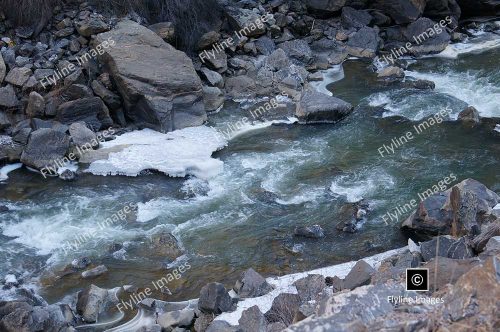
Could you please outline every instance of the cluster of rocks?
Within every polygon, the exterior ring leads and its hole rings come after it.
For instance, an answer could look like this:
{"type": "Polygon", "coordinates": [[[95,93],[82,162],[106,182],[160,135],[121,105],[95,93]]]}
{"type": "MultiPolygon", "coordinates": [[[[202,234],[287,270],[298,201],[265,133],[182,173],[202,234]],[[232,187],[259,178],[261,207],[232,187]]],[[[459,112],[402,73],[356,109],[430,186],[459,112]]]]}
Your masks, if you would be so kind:
{"type": "MultiPolygon", "coordinates": [[[[453,0],[444,3],[436,0],[403,0],[366,2],[324,1],[220,1],[223,15],[219,29],[207,32],[198,41],[196,53],[188,55],[172,46],[176,31],[171,21],[148,25],[145,19],[131,15],[136,21],[101,13],[89,3],[79,0],[64,2],[54,9],[53,16],[40,32],[31,27],[15,27],[0,13],[0,30],[4,36],[0,42],[0,163],[19,161],[32,168],[41,169],[48,166],[57,169],[54,160],[63,160],[80,145],[95,141],[101,131],[110,127],[142,128],[147,127],[164,132],[203,124],[207,119],[207,113],[219,109],[227,98],[237,99],[286,94],[295,106],[294,114],[302,123],[337,122],[352,112],[353,106],[337,98],[317,93],[311,89],[310,82],[323,79],[319,71],[341,63],[349,56],[370,59],[405,44],[435,24],[434,20],[450,17],[452,21],[442,32],[423,41],[418,48],[418,55],[442,51],[450,41],[463,39],[464,35],[454,32],[461,14],[459,5],[453,0]],[[56,84],[50,84],[47,78],[65,72],[72,65],[73,70],[57,80],[56,84]],[[102,51],[94,57],[88,55],[100,47],[102,51]]],[[[396,62],[396,66],[383,69],[379,74],[382,80],[399,81],[403,78],[402,63],[396,62]]],[[[433,82],[405,80],[404,85],[415,88],[433,88],[433,82]]],[[[483,8],[491,9],[487,1],[475,0],[483,8]]],[[[99,143],[90,145],[92,149],[98,148],[99,143]]],[[[72,179],[71,173],[63,178],[72,179]]]]}

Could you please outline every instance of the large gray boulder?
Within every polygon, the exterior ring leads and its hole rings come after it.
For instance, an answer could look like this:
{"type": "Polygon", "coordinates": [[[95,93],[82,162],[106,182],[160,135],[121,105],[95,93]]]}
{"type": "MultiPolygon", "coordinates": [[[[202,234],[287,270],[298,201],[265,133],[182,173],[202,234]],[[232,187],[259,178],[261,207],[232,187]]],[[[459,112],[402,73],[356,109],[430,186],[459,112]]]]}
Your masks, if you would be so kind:
{"type": "Polygon", "coordinates": [[[374,58],[379,48],[380,42],[379,32],[378,29],[367,27],[363,27],[351,37],[350,36],[347,45],[347,50],[350,55],[363,58],[374,58]]]}
{"type": "Polygon", "coordinates": [[[409,230],[417,233],[420,235],[435,235],[439,234],[444,235],[449,234],[458,236],[465,235],[475,235],[480,232],[482,226],[496,220],[493,214],[493,207],[500,202],[500,196],[490,190],[483,184],[473,179],[467,179],[443,192],[439,192],[439,187],[431,188],[419,195],[423,201],[421,201],[417,209],[402,224],[403,229],[409,230]]]}
{"type": "Polygon", "coordinates": [[[31,133],[28,143],[21,156],[21,162],[26,165],[37,169],[41,169],[48,166],[52,167],[56,167],[56,161],[62,160],[68,151],[70,142],[69,138],[70,137],[63,132],[47,128],[42,128],[31,133]]]}
{"type": "Polygon", "coordinates": [[[240,278],[235,284],[234,289],[237,294],[242,298],[246,298],[257,297],[262,296],[270,292],[273,288],[261,275],[251,268],[250,268],[242,274],[240,278]]]}
{"type": "Polygon", "coordinates": [[[222,312],[226,312],[230,311],[233,307],[232,300],[225,288],[222,284],[213,282],[206,285],[201,289],[198,304],[199,309],[203,312],[206,313],[221,314],[222,312]]]}
{"type": "Polygon", "coordinates": [[[420,17],[423,13],[426,6],[426,0],[374,0],[373,7],[380,10],[389,16],[394,20],[396,24],[401,24],[410,23],[414,21],[420,17]]]}
{"type": "Polygon", "coordinates": [[[325,15],[334,13],[341,10],[346,4],[347,0],[306,0],[305,2],[307,7],[311,12],[325,15]]]}
{"type": "Polygon", "coordinates": [[[113,124],[113,122],[109,115],[109,111],[102,100],[98,97],[92,97],[88,98],[83,98],[61,104],[57,109],[56,119],[61,123],[69,125],[75,122],[83,121],[90,127],[96,131],[107,128],[113,124]]]}
{"type": "Polygon", "coordinates": [[[422,17],[407,26],[403,33],[407,40],[412,43],[413,46],[409,49],[409,52],[415,55],[422,55],[442,52],[448,45],[451,38],[444,28],[440,32],[433,28],[437,23],[427,18],[422,17]]]}
{"type": "Polygon", "coordinates": [[[307,123],[333,123],[339,121],[351,113],[353,109],[352,105],[340,99],[317,92],[313,91],[308,91],[303,94],[300,101],[297,105],[295,113],[299,121],[307,123]]]}
{"type": "Polygon", "coordinates": [[[152,31],[130,20],[125,20],[118,23],[115,29],[98,35],[95,39],[95,44],[102,44],[106,42],[110,45],[99,59],[112,76],[119,92],[123,99],[127,115],[138,125],[165,132],[203,124],[207,117],[204,108],[202,86],[201,81],[196,72],[191,61],[187,55],[164,42],[162,38],[152,31]]]}

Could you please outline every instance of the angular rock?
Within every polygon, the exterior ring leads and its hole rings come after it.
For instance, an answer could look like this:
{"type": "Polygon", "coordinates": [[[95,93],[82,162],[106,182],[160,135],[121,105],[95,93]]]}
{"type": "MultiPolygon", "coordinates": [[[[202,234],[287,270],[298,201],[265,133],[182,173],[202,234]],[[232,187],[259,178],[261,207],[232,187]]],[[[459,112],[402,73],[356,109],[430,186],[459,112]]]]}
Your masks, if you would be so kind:
{"type": "Polygon", "coordinates": [[[11,84],[6,86],[1,88],[0,89],[0,107],[7,107],[5,108],[15,107],[19,106],[19,100],[18,100],[14,89],[11,84]]]}
{"type": "Polygon", "coordinates": [[[28,103],[27,107],[25,111],[26,115],[30,118],[36,117],[40,117],[44,115],[45,103],[45,101],[43,97],[39,94],[34,91],[29,94],[28,103]]]}
{"type": "MultiPolygon", "coordinates": [[[[493,207],[500,202],[500,197],[495,193],[479,182],[472,179],[466,179],[453,187],[443,192],[439,192],[441,188],[437,185],[420,194],[423,200],[415,212],[414,212],[403,222],[402,227],[407,230],[416,232],[420,235],[452,234],[452,230],[459,236],[467,234],[474,235],[480,233],[481,225],[489,223],[493,207]]],[[[448,177],[447,184],[450,184],[454,181],[452,177],[448,177]]]]}
{"type": "Polygon", "coordinates": [[[85,98],[67,102],[60,105],[57,109],[56,119],[63,124],[70,124],[76,122],[82,121],[92,128],[96,131],[112,126],[113,122],[109,115],[109,112],[107,108],[99,97],[92,97],[90,98],[85,98]]]}
{"type": "Polygon", "coordinates": [[[224,86],[224,80],[222,76],[220,74],[205,67],[204,67],[200,70],[204,77],[209,83],[211,86],[215,86],[221,88],[224,86]]]}
{"type": "Polygon", "coordinates": [[[304,40],[298,39],[294,39],[296,40],[287,41],[279,45],[279,48],[284,50],[285,54],[290,58],[294,60],[300,64],[310,64],[313,59],[313,55],[308,43],[304,40]]]}
{"type": "MultiPolygon", "coordinates": [[[[233,326],[228,323],[224,321],[216,320],[218,321],[213,321],[204,331],[207,332],[239,332],[241,331],[237,327],[233,326]]],[[[204,330],[195,330],[198,331],[202,331],[204,330]]]]}
{"type": "Polygon", "coordinates": [[[151,25],[147,27],[154,32],[164,40],[168,42],[174,40],[175,34],[175,28],[173,23],[171,22],[162,22],[151,25]]]}
{"type": "Polygon", "coordinates": [[[5,82],[9,83],[15,86],[22,87],[28,80],[32,74],[32,73],[31,69],[24,67],[20,67],[22,68],[16,67],[18,68],[13,68],[7,75],[5,78],[5,82]]]}
{"type": "Polygon", "coordinates": [[[299,121],[307,123],[333,123],[341,120],[351,113],[353,109],[352,105],[340,99],[317,92],[313,91],[308,91],[303,94],[300,101],[297,105],[295,113],[299,121]]]}
{"type": "Polygon", "coordinates": [[[69,131],[73,144],[80,146],[85,146],[89,145],[93,147],[98,146],[98,141],[97,136],[92,130],[88,129],[84,122],[77,122],[69,125],[69,131]]]}
{"type": "Polygon", "coordinates": [[[293,283],[296,288],[302,304],[319,298],[319,294],[326,288],[326,284],[325,279],[322,275],[316,274],[312,274],[298,280],[293,283]]]}
{"type": "Polygon", "coordinates": [[[272,291],[273,287],[259,274],[251,268],[250,268],[241,275],[239,280],[235,282],[234,290],[240,298],[249,298],[262,296],[272,291]]]}
{"type": "Polygon", "coordinates": [[[407,26],[403,33],[409,42],[410,42],[414,45],[407,50],[412,54],[418,56],[427,54],[438,53],[444,50],[448,45],[451,38],[444,28],[440,28],[441,32],[434,28],[437,23],[427,18],[422,17],[407,26]]]}
{"type": "Polygon", "coordinates": [[[164,132],[200,125],[206,120],[206,112],[204,111],[202,85],[190,59],[182,52],[176,50],[164,41],[154,32],[131,21],[126,20],[118,23],[116,28],[108,32],[96,36],[96,43],[103,43],[109,39],[115,41],[100,58],[111,75],[123,100],[127,116],[140,126],[146,126],[164,132]]]}
{"type": "Polygon", "coordinates": [[[269,323],[280,322],[288,326],[292,323],[295,316],[299,309],[300,305],[300,298],[298,294],[283,293],[274,298],[274,299],[270,310],[265,313],[265,317],[269,323]]]}
{"type": "Polygon", "coordinates": [[[240,75],[242,76],[231,77],[226,80],[225,87],[226,92],[230,97],[235,99],[238,98],[242,98],[255,96],[257,90],[257,86],[255,80],[245,75],[240,75]]]}
{"type": "Polygon", "coordinates": [[[341,10],[343,6],[345,6],[347,0],[306,0],[305,3],[307,7],[311,12],[325,15],[332,14],[341,10]]]}
{"type": "Polygon", "coordinates": [[[481,263],[478,259],[472,259],[458,260],[445,257],[438,257],[432,259],[421,267],[429,269],[429,287],[430,291],[435,291],[440,289],[449,283],[453,284],[464,274],[481,263]]]}
{"type": "Polygon", "coordinates": [[[111,110],[115,110],[121,107],[121,98],[117,95],[111,91],[106,88],[103,84],[96,80],[95,80],[91,82],[92,89],[97,96],[101,97],[101,98],[111,110]]]}
{"type": "Polygon", "coordinates": [[[94,285],[91,285],[86,288],[78,293],[77,298],[76,310],[78,314],[82,316],[83,320],[88,323],[94,323],[97,321],[103,305],[104,305],[108,295],[108,290],[100,288],[94,285]]]}
{"type": "Polygon", "coordinates": [[[108,26],[105,22],[98,18],[92,18],[92,17],[82,21],[76,22],[75,25],[78,32],[81,36],[85,37],[89,37],[96,34],[104,32],[109,30],[108,26]]]}
{"type": "Polygon", "coordinates": [[[372,7],[378,9],[389,16],[394,20],[396,24],[403,24],[410,23],[416,20],[423,14],[426,4],[426,0],[375,0],[372,7]]]}
{"type": "Polygon", "coordinates": [[[223,73],[227,71],[228,66],[227,55],[224,51],[219,51],[221,52],[215,52],[214,54],[210,54],[207,58],[203,60],[203,63],[207,65],[210,68],[218,72],[219,73],[223,73]]]}
{"type": "Polygon", "coordinates": [[[216,87],[211,87],[205,86],[203,87],[204,99],[205,111],[209,112],[216,111],[221,106],[222,106],[225,100],[224,94],[220,89],[216,87]]]}
{"type": "Polygon", "coordinates": [[[350,55],[363,58],[374,58],[379,48],[380,40],[378,33],[378,29],[367,27],[363,27],[351,37],[350,36],[347,45],[347,51],[350,55]]]}
{"type": "Polygon", "coordinates": [[[243,311],[241,317],[238,322],[239,322],[239,327],[242,332],[267,332],[267,322],[265,317],[263,313],[259,310],[258,306],[253,306],[243,311]]]}
{"type": "Polygon", "coordinates": [[[198,307],[202,312],[207,313],[219,314],[230,311],[233,307],[232,300],[225,288],[222,284],[213,282],[206,285],[201,289],[198,303],[198,307]]]}
{"type": "Polygon", "coordinates": [[[354,266],[349,273],[344,279],[343,285],[345,289],[354,289],[361,286],[369,284],[372,276],[376,271],[371,265],[367,263],[363,260],[359,260],[354,266]]]}
{"type": "Polygon", "coordinates": [[[343,26],[348,29],[351,28],[361,28],[369,25],[373,18],[367,11],[357,10],[351,7],[342,7],[341,21],[343,26]]]}
{"type": "Polygon", "coordinates": [[[220,34],[216,31],[209,31],[201,36],[197,46],[199,50],[207,49],[208,48],[219,40],[220,36],[220,34]]]}
{"type": "Polygon", "coordinates": [[[56,130],[44,128],[33,131],[31,134],[28,143],[21,156],[21,162],[26,165],[37,169],[41,169],[47,166],[55,167],[54,166],[55,161],[60,160],[65,156],[69,148],[69,136],[62,132],[56,130]]]}
{"type": "Polygon", "coordinates": [[[253,37],[261,35],[266,32],[266,27],[264,23],[261,19],[261,15],[257,14],[255,11],[248,9],[233,7],[224,7],[225,14],[230,24],[235,31],[238,31],[239,34],[248,37],[253,37]]]}

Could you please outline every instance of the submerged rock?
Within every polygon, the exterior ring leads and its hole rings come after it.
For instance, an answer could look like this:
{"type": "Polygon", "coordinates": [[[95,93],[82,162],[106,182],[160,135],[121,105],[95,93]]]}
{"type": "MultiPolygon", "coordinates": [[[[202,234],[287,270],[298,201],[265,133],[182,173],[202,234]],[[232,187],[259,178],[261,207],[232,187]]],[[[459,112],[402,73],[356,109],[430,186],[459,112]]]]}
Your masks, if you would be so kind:
{"type": "Polygon", "coordinates": [[[458,116],[458,119],[463,122],[468,123],[475,124],[479,124],[481,120],[480,117],[478,110],[472,106],[468,106],[468,107],[461,111],[458,116]]]}
{"type": "Polygon", "coordinates": [[[299,226],[295,227],[294,234],[294,235],[299,237],[316,238],[321,238],[325,236],[322,227],[319,225],[312,225],[310,226],[299,226]]]}

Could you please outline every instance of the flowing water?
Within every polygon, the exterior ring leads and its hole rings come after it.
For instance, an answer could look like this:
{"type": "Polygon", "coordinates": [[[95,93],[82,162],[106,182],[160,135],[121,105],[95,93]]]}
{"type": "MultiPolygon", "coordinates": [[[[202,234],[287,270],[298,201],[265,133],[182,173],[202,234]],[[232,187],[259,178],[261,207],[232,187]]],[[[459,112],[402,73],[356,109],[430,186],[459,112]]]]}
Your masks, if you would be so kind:
{"type": "MultiPolygon", "coordinates": [[[[220,281],[231,287],[241,270],[252,267],[266,275],[281,275],[348,261],[405,245],[406,239],[398,227],[412,211],[406,211],[396,218],[383,220],[383,215],[417,198],[419,194],[453,173],[459,181],[471,177],[480,181],[496,192],[500,192],[500,134],[486,127],[469,128],[452,121],[438,123],[416,134],[414,125],[443,110],[448,110],[447,120],[453,120],[459,112],[469,104],[475,106],[484,117],[500,116],[500,48],[493,48],[484,52],[463,54],[455,58],[427,58],[411,64],[406,75],[435,81],[435,91],[404,89],[378,83],[367,62],[350,60],[343,64],[344,78],[329,85],[328,89],[335,95],[358,106],[353,114],[339,124],[318,125],[279,124],[241,132],[229,141],[228,146],[213,156],[224,162],[222,173],[205,180],[193,177],[181,179],[153,173],[135,177],[81,175],[77,182],[64,182],[57,179],[46,180],[23,168],[12,171],[0,186],[0,203],[11,210],[0,215],[0,278],[9,273],[22,275],[25,283],[33,283],[49,302],[55,302],[91,283],[110,288],[126,284],[148,287],[178,264],[187,259],[192,267],[178,280],[168,285],[173,295],[155,294],[156,297],[172,300],[196,297],[201,287],[208,282],[220,281]],[[181,242],[186,254],[173,263],[156,254],[148,244],[148,236],[162,229],[170,230],[181,242]],[[129,203],[138,203],[137,213],[123,222],[102,229],[75,249],[65,252],[65,243],[93,228],[129,203]],[[75,258],[85,256],[106,265],[110,272],[94,280],[82,281],[77,274],[63,275],[60,271],[75,258]],[[367,212],[354,233],[344,233],[335,228],[340,221],[352,220],[353,205],[361,199],[367,212]],[[294,226],[320,224],[327,235],[321,239],[293,238],[294,226]],[[412,131],[414,138],[396,149],[393,154],[379,154],[379,148],[412,131]]],[[[210,117],[210,125],[221,129],[249,114],[236,103],[228,103],[222,111],[210,117]]]]}

